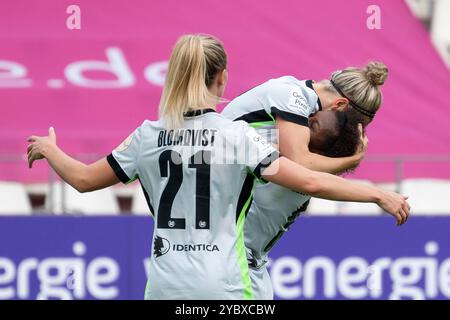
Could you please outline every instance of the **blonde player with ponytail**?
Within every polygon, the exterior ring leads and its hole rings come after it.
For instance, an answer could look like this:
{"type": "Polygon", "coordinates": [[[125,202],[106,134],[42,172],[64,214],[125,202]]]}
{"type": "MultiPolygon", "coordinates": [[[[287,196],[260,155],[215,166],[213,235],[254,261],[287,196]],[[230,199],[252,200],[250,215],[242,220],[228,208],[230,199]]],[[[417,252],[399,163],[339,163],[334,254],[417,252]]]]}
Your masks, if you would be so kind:
{"type": "Polygon", "coordinates": [[[404,197],[398,194],[350,182],[332,175],[311,171],[279,155],[276,150],[243,121],[232,122],[214,111],[227,83],[226,55],[221,43],[215,37],[200,35],[186,35],[179,39],[172,53],[160,106],[160,119],[156,121],[145,121],[116,149],[108,156],[90,165],[84,164],[68,156],[56,144],[56,134],[51,128],[47,137],[31,136],[28,140],[28,157],[30,168],[35,160],[45,158],[62,179],[81,192],[91,191],[107,187],[120,182],[126,183],[139,178],[154,219],[152,250],[146,294],[147,299],[254,299],[248,268],[243,231],[246,214],[251,203],[253,187],[257,179],[271,181],[297,191],[328,199],[376,203],[395,217],[398,224],[405,223],[409,213],[409,206],[404,197]]]}
{"type": "Polygon", "coordinates": [[[227,66],[227,58],[222,45],[217,39],[207,36],[187,36],[180,39],[171,56],[159,108],[160,117],[164,119],[169,127],[178,127],[182,124],[184,113],[191,110],[212,108],[220,101],[228,78],[226,66],[227,66]]]}

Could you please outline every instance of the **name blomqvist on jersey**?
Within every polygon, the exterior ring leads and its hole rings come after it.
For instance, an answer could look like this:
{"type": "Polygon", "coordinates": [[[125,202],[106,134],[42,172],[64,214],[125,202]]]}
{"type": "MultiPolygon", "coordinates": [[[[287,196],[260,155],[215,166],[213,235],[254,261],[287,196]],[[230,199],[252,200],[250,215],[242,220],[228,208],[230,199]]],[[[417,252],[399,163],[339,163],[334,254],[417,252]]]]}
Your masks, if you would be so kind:
{"type": "MultiPolygon", "coordinates": [[[[191,165],[204,163],[224,165],[231,164],[245,164],[251,162],[256,162],[267,149],[277,145],[271,145],[269,141],[274,139],[266,137],[277,136],[277,130],[273,129],[267,132],[264,137],[254,134],[251,138],[253,143],[261,144],[262,148],[257,149],[246,140],[241,139],[236,133],[230,130],[222,130],[219,134],[217,129],[206,128],[202,127],[201,121],[195,121],[193,128],[186,129],[186,128],[163,130],[158,131],[158,147],[171,147],[176,151],[191,149],[191,153],[196,153],[199,149],[211,151],[212,156],[207,156],[207,153],[202,153],[188,159],[184,157],[175,156],[172,160],[176,164],[186,163],[191,165]],[[235,147],[239,144],[239,148],[235,147]]],[[[182,154],[190,154],[185,152],[182,154]]]]}

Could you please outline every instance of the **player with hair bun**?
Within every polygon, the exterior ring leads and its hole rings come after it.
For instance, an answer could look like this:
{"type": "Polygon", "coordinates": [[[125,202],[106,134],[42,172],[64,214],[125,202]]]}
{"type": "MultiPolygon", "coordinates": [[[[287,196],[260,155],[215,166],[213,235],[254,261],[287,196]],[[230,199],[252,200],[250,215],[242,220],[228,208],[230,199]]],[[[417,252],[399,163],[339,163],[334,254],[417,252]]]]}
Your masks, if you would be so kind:
{"type": "MultiPolygon", "coordinates": [[[[313,170],[339,174],[355,169],[363,158],[368,141],[363,129],[372,121],[382,102],[381,88],[388,76],[388,69],[383,63],[372,61],[362,68],[350,67],[332,73],[331,77],[317,82],[310,80],[299,80],[292,76],[286,76],[270,80],[240,95],[227,105],[222,114],[232,120],[245,120],[272,143],[278,146],[281,154],[292,160],[313,170]]],[[[268,184],[255,186],[254,198],[245,226],[245,240],[253,288],[257,299],[273,299],[273,293],[269,276],[265,265],[269,251],[289,227],[306,208],[311,196],[293,191],[268,182],[268,184]]]]}

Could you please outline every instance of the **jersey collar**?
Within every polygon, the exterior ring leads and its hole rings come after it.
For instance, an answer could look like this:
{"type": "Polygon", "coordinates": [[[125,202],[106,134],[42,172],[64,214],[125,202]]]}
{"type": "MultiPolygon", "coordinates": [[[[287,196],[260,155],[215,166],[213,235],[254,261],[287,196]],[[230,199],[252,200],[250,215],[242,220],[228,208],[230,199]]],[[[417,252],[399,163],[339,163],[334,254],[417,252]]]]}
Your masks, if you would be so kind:
{"type": "Polygon", "coordinates": [[[317,93],[314,89],[313,87],[313,83],[316,81],[312,80],[306,80],[305,82],[306,86],[313,90],[316,94],[318,98],[317,101],[319,107],[319,111],[322,111],[322,105],[319,97],[317,93]]]}
{"type": "Polygon", "coordinates": [[[211,108],[207,108],[205,109],[189,110],[182,115],[185,117],[193,117],[202,115],[208,113],[213,112],[217,112],[213,109],[211,108]]]}

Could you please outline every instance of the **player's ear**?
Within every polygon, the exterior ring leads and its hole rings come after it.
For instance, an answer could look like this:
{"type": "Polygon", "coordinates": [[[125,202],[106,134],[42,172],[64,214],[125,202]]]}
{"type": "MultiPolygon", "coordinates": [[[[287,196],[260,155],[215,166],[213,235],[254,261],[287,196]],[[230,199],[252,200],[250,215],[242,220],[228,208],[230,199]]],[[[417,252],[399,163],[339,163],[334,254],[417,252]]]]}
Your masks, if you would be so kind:
{"type": "Polygon", "coordinates": [[[218,77],[218,82],[219,86],[225,86],[228,80],[228,73],[227,69],[223,69],[223,70],[219,72],[218,77]]]}
{"type": "Polygon", "coordinates": [[[347,99],[345,98],[336,98],[338,99],[334,100],[332,104],[329,108],[329,110],[336,111],[344,111],[348,109],[349,108],[349,104],[347,99]]]}

